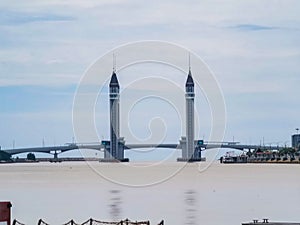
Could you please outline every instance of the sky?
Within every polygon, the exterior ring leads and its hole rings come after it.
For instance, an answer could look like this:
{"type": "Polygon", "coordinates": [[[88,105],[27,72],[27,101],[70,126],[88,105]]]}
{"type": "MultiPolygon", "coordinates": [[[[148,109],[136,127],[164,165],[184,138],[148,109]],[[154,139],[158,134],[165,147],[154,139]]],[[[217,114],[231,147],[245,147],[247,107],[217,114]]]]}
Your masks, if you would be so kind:
{"type": "MultiPolygon", "coordinates": [[[[236,0],[222,1],[218,0],[184,1],[90,0],[42,0],[8,1],[2,0],[0,4],[0,120],[1,127],[0,142],[2,149],[16,147],[55,145],[71,142],[74,137],[72,119],[73,101],[78,85],[88,68],[101,56],[115,48],[126,43],[147,40],[158,40],[175,43],[188,49],[199,56],[211,70],[223,93],[226,109],[226,119],[225,141],[238,141],[245,144],[259,144],[290,145],[291,136],[300,125],[299,85],[300,81],[300,2],[296,0],[236,0]]],[[[146,100],[132,111],[132,124],[129,128],[142,140],[149,136],[151,121],[158,122],[157,129],[165,131],[165,141],[177,143],[184,130],[175,122],[177,114],[172,108],[165,107],[162,101],[151,100],[148,105],[146,100]],[[175,125],[168,129],[161,127],[160,119],[166,127],[175,125]]],[[[180,80],[185,81],[186,74],[161,66],[142,64],[119,73],[122,92],[122,84],[129,83],[140,75],[149,76],[162,72],[168,80],[176,79],[171,74],[182,74],[180,80]],[[136,74],[130,77],[125,73],[136,74]]],[[[109,136],[108,127],[108,103],[107,89],[101,92],[96,108],[96,117],[98,136],[106,140],[109,136]]],[[[210,116],[208,104],[199,89],[196,104],[199,112],[200,128],[198,138],[205,139],[210,135],[210,116]]],[[[133,94],[143,96],[142,91],[128,87],[133,94]]],[[[153,80],[147,84],[155,91],[156,84],[153,80]]],[[[121,109],[125,107],[124,100],[121,95],[121,109]]],[[[90,138],[87,142],[98,141],[90,138]]]]}

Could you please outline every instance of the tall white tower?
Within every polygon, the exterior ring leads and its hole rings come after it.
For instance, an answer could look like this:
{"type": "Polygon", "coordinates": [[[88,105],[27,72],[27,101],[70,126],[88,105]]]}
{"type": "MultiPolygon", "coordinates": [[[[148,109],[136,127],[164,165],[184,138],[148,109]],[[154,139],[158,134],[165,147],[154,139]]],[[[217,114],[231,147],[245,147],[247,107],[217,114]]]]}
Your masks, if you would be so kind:
{"type": "MultiPolygon", "coordinates": [[[[109,85],[109,89],[110,109],[110,157],[112,158],[119,159],[123,157],[120,154],[119,144],[120,132],[120,128],[119,101],[119,90],[120,88],[119,83],[114,69],[113,71],[109,85]]],[[[104,157],[107,158],[109,157],[104,157]]]]}
{"type": "Polygon", "coordinates": [[[195,150],[194,135],[194,99],[195,95],[194,90],[194,83],[191,72],[191,70],[189,67],[189,71],[185,86],[186,88],[186,92],[185,96],[186,102],[186,149],[185,153],[183,157],[187,159],[189,159],[193,158],[194,150],[195,150]]]}

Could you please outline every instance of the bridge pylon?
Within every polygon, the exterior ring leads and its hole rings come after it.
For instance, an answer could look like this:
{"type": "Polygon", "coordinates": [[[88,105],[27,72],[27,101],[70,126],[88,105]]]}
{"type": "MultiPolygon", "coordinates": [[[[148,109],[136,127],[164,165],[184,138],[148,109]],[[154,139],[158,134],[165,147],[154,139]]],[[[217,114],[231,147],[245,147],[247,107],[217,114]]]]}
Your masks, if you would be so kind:
{"type": "Polygon", "coordinates": [[[189,161],[187,162],[196,161],[201,161],[201,148],[197,145],[197,141],[195,141],[194,128],[194,99],[195,95],[194,88],[194,83],[192,75],[190,66],[189,65],[189,70],[185,86],[185,90],[186,112],[186,137],[182,137],[180,141],[180,145],[182,150],[182,158],[178,158],[177,161],[189,161]]]}
{"type": "Polygon", "coordinates": [[[100,162],[128,162],[129,160],[129,159],[124,157],[125,143],[124,138],[122,137],[118,139],[118,150],[116,154],[114,155],[112,154],[111,147],[111,141],[107,140],[103,140],[101,143],[101,144],[104,149],[104,159],[100,159],[100,162]]]}
{"type": "Polygon", "coordinates": [[[105,151],[104,155],[104,159],[99,160],[101,161],[116,162],[128,161],[130,160],[124,158],[125,141],[123,137],[120,137],[120,105],[119,101],[120,96],[119,95],[120,87],[117,76],[115,71],[115,67],[114,65],[113,71],[109,85],[109,91],[110,113],[110,140],[108,141],[102,141],[105,151]]]}
{"type": "Polygon", "coordinates": [[[187,142],[186,137],[181,137],[180,144],[182,151],[182,158],[178,158],[177,161],[182,162],[190,162],[205,161],[205,158],[202,158],[202,151],[201,147],[203,146],[203,140],[194,140],[194,150],[191,152],[187,150],[187,142]]]}

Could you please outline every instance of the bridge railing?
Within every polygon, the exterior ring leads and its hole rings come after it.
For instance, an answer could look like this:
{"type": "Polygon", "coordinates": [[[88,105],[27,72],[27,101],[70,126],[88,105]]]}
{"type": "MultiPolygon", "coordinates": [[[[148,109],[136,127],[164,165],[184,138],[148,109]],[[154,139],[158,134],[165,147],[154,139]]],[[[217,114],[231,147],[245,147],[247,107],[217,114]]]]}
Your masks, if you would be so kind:
{"type": "MultiPolygon", "coordinates": [[[[73,220],[71,220],[68,222],[61,225],[150,225],[150,221],[131,221],[128,219],[123,220],[115,222],[109,222],[96,220],[91,218],[91,219],[88,220],[82,223],[77,223],[73,220]]],[[[41,219],[39,219],[37,225],[51,225],[49,224],[41,219]]],[[[13,225],[25,225],[25,224],[20,222],[15,219],[12,224],[13,225]]],[[[164,221],[163,220],[157,225],[164,225],[164,221]]]]}

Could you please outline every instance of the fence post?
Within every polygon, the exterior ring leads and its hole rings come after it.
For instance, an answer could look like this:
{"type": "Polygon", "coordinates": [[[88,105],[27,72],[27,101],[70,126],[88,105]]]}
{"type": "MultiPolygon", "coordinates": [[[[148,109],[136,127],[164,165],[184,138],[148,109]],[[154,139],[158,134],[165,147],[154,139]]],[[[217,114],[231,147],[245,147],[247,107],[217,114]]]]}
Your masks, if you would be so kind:
{"type": "Polygon", "coordinates": [[[38,221],[38,225],[41,225],[42,223],[42,219],[39,219],[38,221]]]}
{"type": "Polygon", "coordinates": [[[71,223],[71,225],[74,225],[74,222],[72,218],[71,223]]]}
{"type": "Polygon", "coordinates": [[[11,202],[0,202],[0,222],[4,222],[8,225],[11,225],[11,209],[12,205],[11,202]]]}
{"type": "Polygon", "coordinates": [[[90,225],[94,224],[93,223],[93,219],[91,217],[90,219],[90,225]]]}
{"type": "Polygon", "coordinates": [[[164,220],[163,220],[157,225],[164,225],[164,220]]]}
{"type": "Polygon", "coordinates": [[[14,219],[12,225],[16,225],[17,222],[16,219],[14,219]]]}

